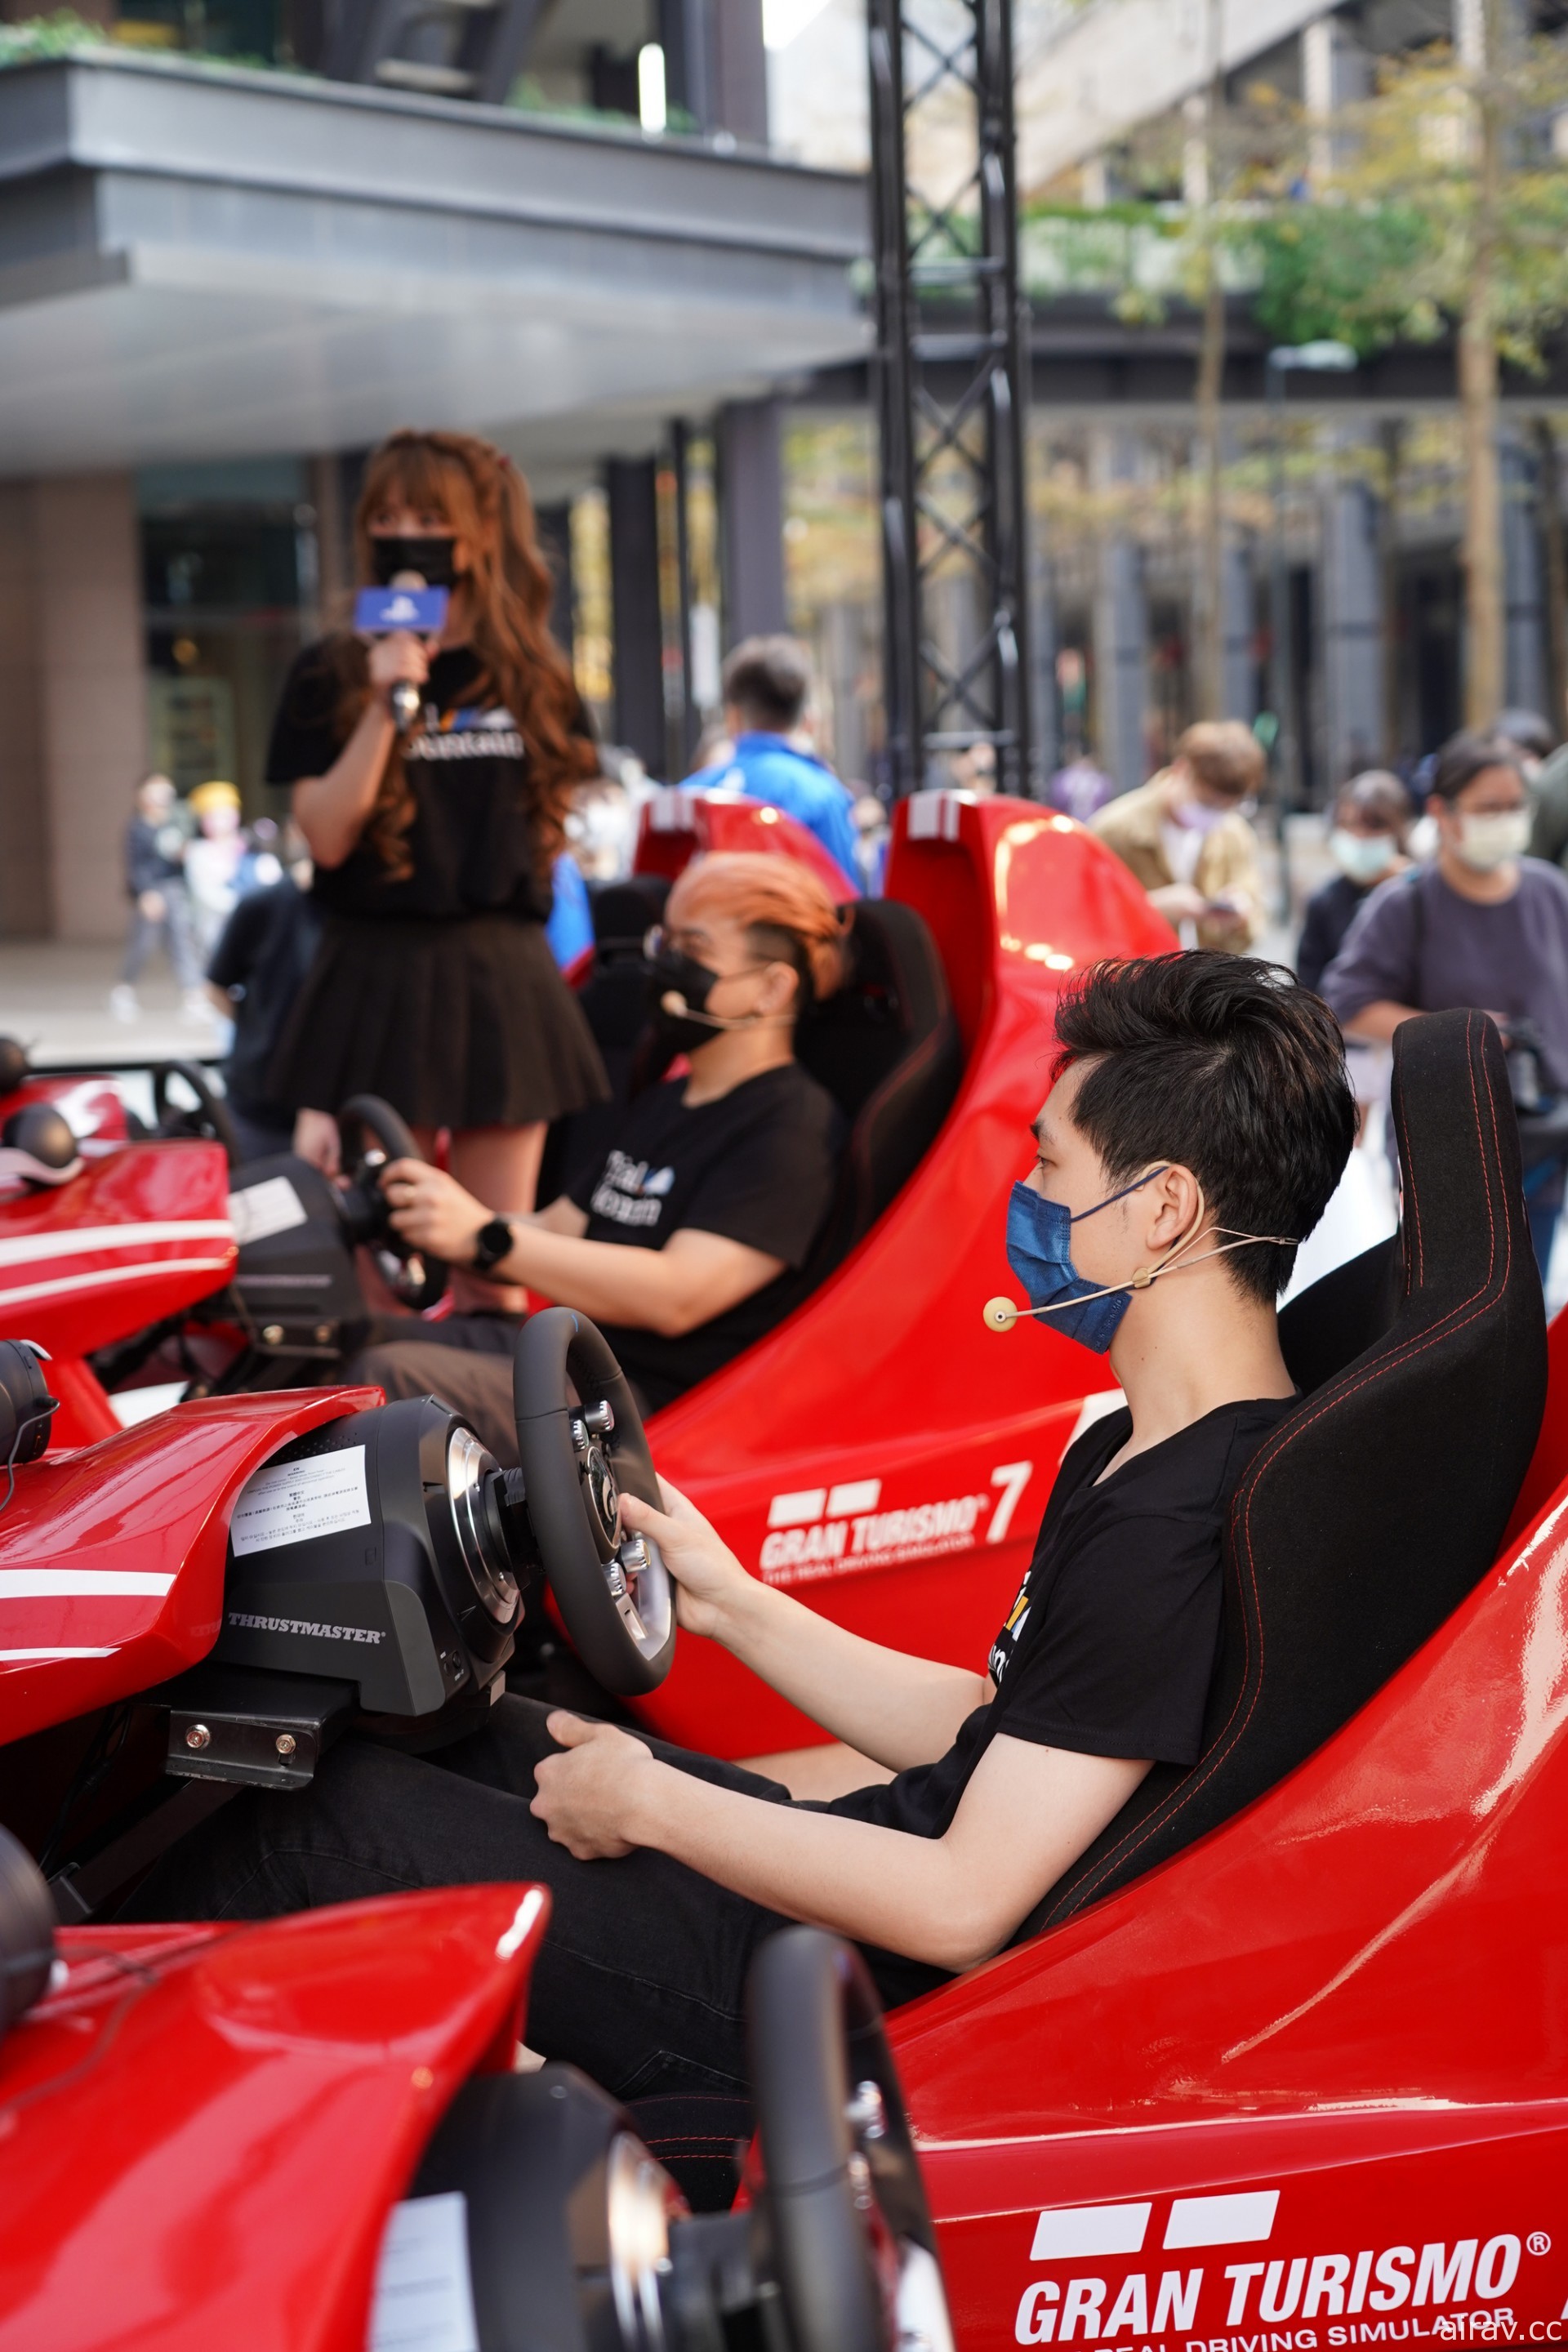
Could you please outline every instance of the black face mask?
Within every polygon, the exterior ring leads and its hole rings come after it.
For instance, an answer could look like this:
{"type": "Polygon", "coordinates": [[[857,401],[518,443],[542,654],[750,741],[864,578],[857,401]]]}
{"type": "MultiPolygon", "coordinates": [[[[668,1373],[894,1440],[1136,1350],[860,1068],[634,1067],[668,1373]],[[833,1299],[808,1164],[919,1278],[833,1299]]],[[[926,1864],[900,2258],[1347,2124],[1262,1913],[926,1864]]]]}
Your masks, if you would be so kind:
{"type": "Polygon", "coordinates": [[[427,587],[454,588],[458,578],[452,560],[456,541],[454,535],[372,535],[370,540],[371,558],[377,585],[389,587],[400,572],[419,573],[427,587]]]}
{"type": "Polygon", "coordinates": [[[721,1024],[696,1017],[703,1012],[719,975],[698,961],[667,946],[649,961],[648,999],[653,1024],[661,1041],[668,1045],[671,1054],[691,1051],[721,1034],[721,1024]],[[672,993],[683,999],[687,1011],[679,1013],[668,1009],[662,1000],[672,993]]]}

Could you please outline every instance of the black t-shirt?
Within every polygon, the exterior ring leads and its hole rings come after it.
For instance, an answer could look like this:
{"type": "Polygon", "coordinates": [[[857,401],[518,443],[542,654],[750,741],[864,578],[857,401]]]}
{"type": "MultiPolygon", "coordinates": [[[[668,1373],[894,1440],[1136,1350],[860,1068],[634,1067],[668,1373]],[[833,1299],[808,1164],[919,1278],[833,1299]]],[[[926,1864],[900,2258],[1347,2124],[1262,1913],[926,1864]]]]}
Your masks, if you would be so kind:
{"type": "MultiPolygon", "coordinates": [[[[491,912],[542,922],[552,911],[549,884],[540,874],[537,847],[524,797],[525,745],[516,720],[484,683],[480,663],[470,647],[458,646],[438,652],[430,664],[422,730],[405,740],[402,757],[417,813],[405,839],[414,870],[406,879],[393,880],[378,853],[363,840],[335,869],[316,868],[312,895],[330,911],[354,916],[406,915],[451,919],[491,912]]],[[[266,769],[268,782],[286,786],[330,770],[343,748],[337,719],[342,677],[327,646],[318,643],[299,655],[286,682],[272,731],[266,769]]]]}
{"type": "Polygon", "coordinates": [[[998,1734],[1094,1756],[1191,1764],[1199,1753],[1204,1712],[1216,1657],[1221,1609],[1223,1535],[1230,1497],[1253,1452],[1295,1401],[1284,1398],[1226,1404],[1131,1459],[1099,1486],[1095,1480],[1132,1433],[1125,1409],[1093,1424],[1068,1451],[1052,1490],[1028,1572],[991,1651],[989,1668],[997,1695],[966,1717],[952,1748],[935,1763],[903,1771],[888,1785],[856,1791],[827,1808],[918,1834],[942,1836],[989,1743],[998,1734]]]}
{"type": "Polygon", "coordinates": [[[1338,875],[1322,885],[1308,900],[1296,958],[1296,970],[1301,985],[1318,992],[1324,972],[1336,957],[1351,926],[1375,885],[1360,885],[1345,875],[1338,875]]]}
{"type": "Polygon", "coordinates": [[[790,1312],[800,1296],[798,1276],[830,1204],[835,1181],[838,1116],[831,1097],[794,1061],[754,1076],[716,1100],[690,1108],[683,1101],[685,1080],[665,1082],[635,1097],[618,1121],[616,1146],[568,1180],[567,1195],[588,1215],[588,1240],[658,1249],[677,1231],[693,1227],[783,1259],[787,1272],[725,1313],[678,1338],[606,1324],[604,1331],[622,1367],[655,1410],[718,1369],[790,1312]]]}
{"type": "Polygon", "coordinates": [[[248,893],[235,905],[208,964],[207,978],[222,989],[244,991],[236,1005],[234,1039],[225,1068],[226,1092],[241,1109],[259,1113],[278,1108],[268,1092],[267,1073],[285,1022],[314,958],[321,933],[320,917],[310,898],[288,877],[248,893]]]}

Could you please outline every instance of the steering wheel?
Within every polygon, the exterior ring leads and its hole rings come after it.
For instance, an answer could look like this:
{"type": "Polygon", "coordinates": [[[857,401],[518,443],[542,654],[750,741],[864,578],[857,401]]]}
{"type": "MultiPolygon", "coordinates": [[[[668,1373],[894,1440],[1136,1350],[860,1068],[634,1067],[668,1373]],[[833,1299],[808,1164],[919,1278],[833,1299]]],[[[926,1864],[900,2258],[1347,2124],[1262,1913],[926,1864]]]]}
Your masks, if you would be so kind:
{"type": "Polygon", "coordinates": [[[54,1963],[54,1906],[47,1884],[30,1853],[6,1831],[0,1827],[0,2038],[47,1990],[54,1963]]]}
{"type": "Polygon", "coordinates": [[[190,1138],[217,1141],[224,1147],[230,1170],[239,1167],[243,1155],[237,1133],[225,1101],[214,1090],[205,1072],[195,1064],[179,1059],[154,1066],[151,1071],[156,1136],[164,1139],[190,1138]],[[196,1097],[195,1108],[187,1109],[169,1100],[169,1081],[177,1076],[196,1097]]]}
{"type": "Polygon", "coordinates": [[[601,1685],[616,1696],[643,1696],[661,1684],[673,1660],[676,1633],[673,1583],[655,1544],[622,1530],[619,1489],[662,1508],[662,1499],[645,1433],[630,1389],[605,1338],[585,1316],[558,1306],[531,1316],[519,1335],[514,1361],[514,1412],[529,1518],[552,1591],[579,1657],[601,1685]]]}
{"type": "Polygon", "coordinates": [[[761,2197],[792,2352],[894,2352],[900,2341],[922,2341],[934,2352],[952,2352],[952,2337],[931,2216],[875,1989],[854,1947],[818,1929],[795,1926],[763,1942],[752,1966],[748,1999],[751,2075],[765,2179],[761,2197]]]}
{"type": "Polygon", "coordinates": [[[353,1243],[380,1241],[395,1249],[405,1246],[388,1228],[388,1204],[378,1184],[379,1170],[389,1162],[405,1158],[422,1161],[424,1157],[405,1120],[390,1105],[375,1096],[359,1095],[349,1099],[337,1114],[342,1167],[346,1181],[340,1203],[353,1243]]]}
{"type": "Polygon", "coordinates": [[[378,1181],[381,1169],[397,1159],[424,1160],[410,1129],[396,1111],[381,1097],[362,1094],[349,1099],[337,1114],[343,1168],[348,1181],[340,1196],[340,1210],[351,1244],[371,1244],[403,1262],[403,1271],[394,1277],[392,1287],[416,1310],[435,1302],[447,1285],[444,1264],[416,1250],[391,1227],[389,1205],[378,1181]]]}

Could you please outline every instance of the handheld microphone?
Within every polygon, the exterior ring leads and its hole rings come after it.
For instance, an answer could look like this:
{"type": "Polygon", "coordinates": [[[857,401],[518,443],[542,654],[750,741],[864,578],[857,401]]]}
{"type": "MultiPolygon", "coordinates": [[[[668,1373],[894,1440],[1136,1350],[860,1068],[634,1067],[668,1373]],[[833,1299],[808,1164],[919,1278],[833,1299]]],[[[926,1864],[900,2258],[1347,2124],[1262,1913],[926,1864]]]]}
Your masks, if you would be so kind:
{"type": "MultiPolygon", "coordinates": [[[[445,624],[449,603],[449,592],[443,588],[429,589],[423,574],[412,569],[397,572],[385,588],[363,590],[356,598],[355,626],[363,635],[388,635],[408,630],[426,636],[438,635],[445,624]]],[[[420,688],[410,680],[399,680],[391,689],[388,705],[398,734],[406,734],[418,716],[421,700],[420,688]]]]}
{"type": "MultiPolygon", "coordinates": [[[[419,689],[412,681],[400,680],[394,685],[388,700],[395,730],[400,736],[407,734],[418,715],[420,701],[419,689]]],[[[389,584],[394,590],[420,593],[426,590],[426,583],[423,574],[414,571],[396,573],[389,584]]]]}

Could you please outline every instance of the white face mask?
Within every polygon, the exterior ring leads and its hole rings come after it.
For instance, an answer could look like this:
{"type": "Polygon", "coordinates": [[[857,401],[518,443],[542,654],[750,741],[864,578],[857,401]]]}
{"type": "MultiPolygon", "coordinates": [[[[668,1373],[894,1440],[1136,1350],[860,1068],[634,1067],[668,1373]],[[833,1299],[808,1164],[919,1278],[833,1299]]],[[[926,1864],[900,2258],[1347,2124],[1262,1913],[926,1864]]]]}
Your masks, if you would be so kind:
{"type": "Polygon", "coordinates": [[[1391,871],[1398,856],[1398,845],[1392,835],[1362,835],[1338,826],[1330,833],[1328,847],[1344,876],[1362,886],[1373,883],[1391,871]]]}
{"type": "Polygon", "coordinates": [[[1456,845],[1458,857],[1474,871],[1487,874],[1523,856],[1528,849],[1532,822],[1527,809],[1459,815],[1459,839],[1456,845]]]}

